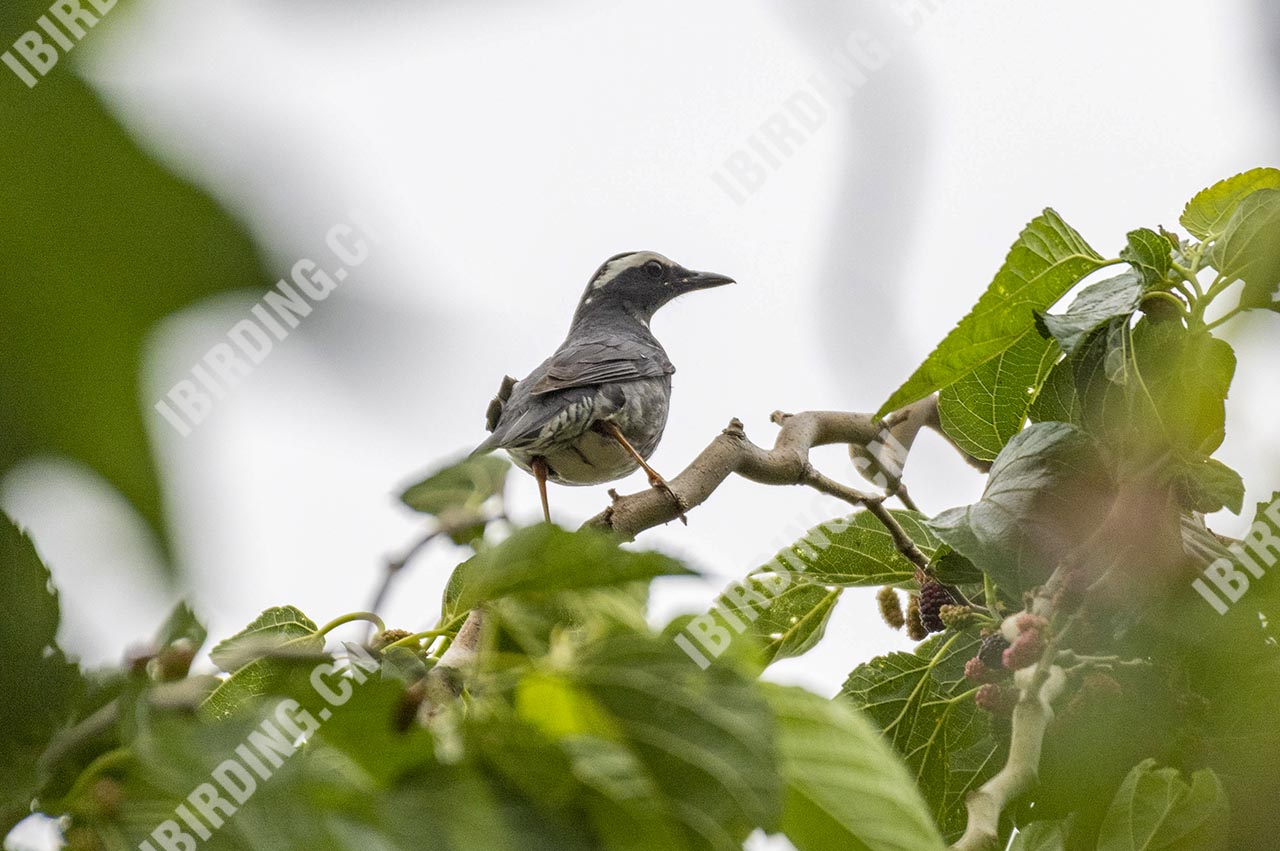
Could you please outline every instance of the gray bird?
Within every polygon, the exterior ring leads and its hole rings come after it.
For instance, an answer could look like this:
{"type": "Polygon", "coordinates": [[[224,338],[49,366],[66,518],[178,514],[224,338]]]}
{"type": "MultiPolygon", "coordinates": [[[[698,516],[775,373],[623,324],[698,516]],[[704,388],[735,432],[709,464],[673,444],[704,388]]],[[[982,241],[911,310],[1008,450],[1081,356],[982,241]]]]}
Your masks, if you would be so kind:
{"type": "Polygon", "coordinates": [[[664,479],[646,462],[661,439],[667,420],[674,367],[648,325],[653,315],[662,305],[687,292],[733,283],[733,279],[719,274],[691,271],[653,251],[623,253],[610,258],[593,275],[577,307],[567,337],[554,354],[521,381],[506,376],[487,413],[487,427],[491,434],[472,454],[505,449],[517,465],[537,478],[545,518],[550,521],[546,487],[547,480],[567,485],[593,485],[619,479],[642,466],[652,486],[664,488],[680,506],[664,479]]]}

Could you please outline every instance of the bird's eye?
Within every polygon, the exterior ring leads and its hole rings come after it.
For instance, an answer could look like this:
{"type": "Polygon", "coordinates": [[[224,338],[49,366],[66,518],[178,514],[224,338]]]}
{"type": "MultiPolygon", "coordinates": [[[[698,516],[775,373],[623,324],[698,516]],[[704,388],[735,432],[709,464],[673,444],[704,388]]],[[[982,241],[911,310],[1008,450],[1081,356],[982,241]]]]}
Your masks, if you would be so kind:
{"type": "Polygon", "coordinates": [[[647,275],[652,278],[657,279],[662,277],[665,271],[663,266],[658,260],[652,260],[643,265],[644,270],[647,275]]]}

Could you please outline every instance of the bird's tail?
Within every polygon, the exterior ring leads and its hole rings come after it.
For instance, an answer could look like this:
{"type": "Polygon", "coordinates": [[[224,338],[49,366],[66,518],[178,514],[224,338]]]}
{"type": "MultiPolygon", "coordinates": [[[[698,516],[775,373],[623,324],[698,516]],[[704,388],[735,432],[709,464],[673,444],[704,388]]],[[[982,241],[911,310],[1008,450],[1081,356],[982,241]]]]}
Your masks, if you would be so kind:
{"type": "Polygon", "coordinates": [[[501,447],[503,432],[498,428],[503,412],[504,405],[509,399],[517,380],[510,376],[505,376],[495,397],[490,403],[486,412],[486,428],[492,434],[471,452],[470,458],[487,454],[501,447]]]}
{"type": "Polygon", "coordinates": [[[490,435],[470,453],[470,457],[475,457],[488,454],[500,448],[501,446],[501,440],[499,435],[495,433],[490,435]]]}

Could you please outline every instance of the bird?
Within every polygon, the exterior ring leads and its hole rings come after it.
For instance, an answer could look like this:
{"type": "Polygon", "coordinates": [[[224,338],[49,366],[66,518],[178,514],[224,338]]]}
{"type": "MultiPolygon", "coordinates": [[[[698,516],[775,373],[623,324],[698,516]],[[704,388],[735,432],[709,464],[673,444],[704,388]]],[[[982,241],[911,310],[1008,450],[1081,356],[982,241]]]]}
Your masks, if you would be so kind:
{"type": "Polygon", "coordinates": [[[532,474],[537,481],[544,518],[550,523],[547,482],[576,486],[600,484],[622,478],[640,467],[646,472],[651,487],[663,489],[675,503],[679,518],[687,523],[681,503],[664,478],[647,463],[663,435],[668,415],[674,367],[649,325],[656,310],[684,293],[735,283],[731,277],[715,273],[692,271],[652,250],[621,253],[606,260],[591,277],[577,305],[566,337],[554,353],[520,381],[506,375],[486,414],[487,437],[472,453],[472,457],[504,449],[518,467],[532,474]]]}

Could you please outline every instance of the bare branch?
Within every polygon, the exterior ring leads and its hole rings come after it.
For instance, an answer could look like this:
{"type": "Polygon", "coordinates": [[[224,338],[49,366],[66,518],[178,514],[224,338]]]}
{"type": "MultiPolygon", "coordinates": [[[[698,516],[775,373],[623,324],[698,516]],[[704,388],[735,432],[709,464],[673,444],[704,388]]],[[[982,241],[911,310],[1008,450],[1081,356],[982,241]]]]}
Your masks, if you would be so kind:
{"type": "MultiPolygon", "coordinates": [[[[936,398],[930,397],[901,410],[883,421],[868,413],[815,411],[794,414],[774,413],[770,419],[781,427],[772,448],[767,450],[748,440],[741,422],[735,418],[683,472],[668,482],[680,505],[659,489],[651,489],[616,498],[608,509],[587,521],[586,526],[609,529],[629,541],[641,532],[677,518],[681,506],[686,512],[703,503],[730,474],[768,485],[804,485],[855,505],[865,505],[882,520],[893,518],[879,505],[894,491],[904,457],[921,428],[936,424],[936,398]],[[854,448],[892,446],[901,457],[896,458],[897,472],[883,477],[886,493],[868,494],[830,478],[815,469],[808,458],[812,447],[842,443],[854,448]]],[[[906,556],[920,566],[928,562],[896,523],[889,529],[906,556]]]]}

